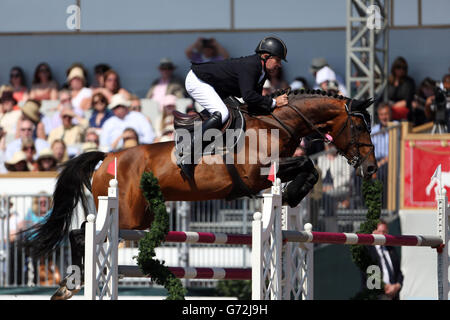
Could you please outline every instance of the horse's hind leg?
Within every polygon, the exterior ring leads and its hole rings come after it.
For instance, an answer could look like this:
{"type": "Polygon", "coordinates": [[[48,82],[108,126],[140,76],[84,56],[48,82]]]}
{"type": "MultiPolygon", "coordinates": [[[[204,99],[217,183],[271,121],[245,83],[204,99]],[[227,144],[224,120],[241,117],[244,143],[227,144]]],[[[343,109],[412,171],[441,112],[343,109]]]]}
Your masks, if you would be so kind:
{"type": "Polygon", "coordinates": [[[65,277],[60,283],[60,286],[50,299],[52,300],[65,300],[70,299],[73,295],[77,293],[81,290],[81,286],[84,280],[84,270],[83,261],[85,245],[85,235],[84,222],[81,229],[76,229],[69,232],[69,237],[72,255],[72,268],[71,267],[72,272],[65,277]]]}

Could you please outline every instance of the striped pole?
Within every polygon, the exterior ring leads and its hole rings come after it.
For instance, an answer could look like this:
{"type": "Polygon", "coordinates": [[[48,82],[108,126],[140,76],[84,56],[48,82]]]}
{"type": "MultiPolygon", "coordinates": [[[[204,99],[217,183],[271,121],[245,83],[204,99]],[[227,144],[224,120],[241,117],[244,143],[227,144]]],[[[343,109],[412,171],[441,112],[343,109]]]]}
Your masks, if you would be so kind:
{"type": "MultiPolygon", "coordinates": [[[[371,234],[342,233],[320,232],[293,231],[283,230],[283,242],[306,242],[313,243],[344,244],[351,245],[355,244],[364,245],[408,246],[420,246],[439,247],[443,242],[439,236],[411,235],[403,235],[399,236],[371,234]]],[[[252,236],[249,234],[233,234],[200,232],[192,232],[170,231],[166,236],[165,242],[189,243],[220,244],[229,244],[252,245],[252,236]]],[[[124,230],[120,230],[120,238],[127,240],[138,240],[142,239],[147,231],[124,230]]]]}
{"type": "MultiPolygon", "coordinates": [[[[193,279],[216,279],[239,280],[250,280],[252,272],[251,268],[201,268],[189,267],[185,268],[181,267],[168,267],[171,272],[178,278],[193,279]]],[[[126,265],[120,265],[118,269],[119,275],[126,277],[147,277],[142,272],[138,266],[126,265]]]]}
{"type": "MultiPolygon", "coordinates": [[[[220,233],[198,232],[191,232],[171,231],[166,235],[165,242],[188,243],[220,244],[230,244],[251,245],[252,237],[250,234],[230,234],[220,233]]],[[[138,240],[142,239],[147,231],[125,230],[120,230],[119,235],[120,238],[126,240],[138,240]]]]}
{"type": "Polygon", "coordinates": [[[231,234],[219,233],[197,232],[190,232],[170,231],[166,237],[166,242],[176,242],[199,243],[224,244],[233,244],[250,245],[252,239],[251,235],[245,234],[231,234]]]}
{"type": "Polygon", "coordinates": [[[398,246],[422,246],[437,247],[442,244],[442,239],[438,236],[427,236],[405,235],[397,236],[389,235],[367,234],[345,233],[317,232],[297,231],[283,231],[283,241],[296,242],[325,243],[332,244],[343,244],[352,245],[356,244],[363,245],[375,245],[398,246]]]}

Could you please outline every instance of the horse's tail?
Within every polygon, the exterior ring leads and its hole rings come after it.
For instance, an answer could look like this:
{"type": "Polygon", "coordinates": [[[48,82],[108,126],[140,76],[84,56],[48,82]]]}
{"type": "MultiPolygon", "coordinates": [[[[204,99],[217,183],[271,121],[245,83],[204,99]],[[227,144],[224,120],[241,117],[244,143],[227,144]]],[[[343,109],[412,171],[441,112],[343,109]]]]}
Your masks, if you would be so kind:
{"type": "Polygon", "coordinates": [[[82,154],[68,161],[63,165],[63,169],[59,175],[53,195],[53,206],[43,222],[35,225],[24,231],[25,235],[25,246],[31,248],[31,254],[35,257],[45,256],[55,249],[62,241],[68,233],[70,226],[73,212],[77,205],[79,200],[81,199],[84,212],[87,212],[87,200],[84,191],[84,186],[91,192],[91,185],[90,180],[93,173],[98,162],[104,159],[106,154],[102,152],[96,151],[82,154]]]}

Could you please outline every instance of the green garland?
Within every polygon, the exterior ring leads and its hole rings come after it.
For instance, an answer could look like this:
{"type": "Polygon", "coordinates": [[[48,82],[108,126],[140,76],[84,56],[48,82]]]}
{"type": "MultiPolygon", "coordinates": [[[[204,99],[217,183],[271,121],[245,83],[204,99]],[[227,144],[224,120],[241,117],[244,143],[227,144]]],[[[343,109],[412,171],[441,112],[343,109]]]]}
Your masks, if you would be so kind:
{"type": "MultiPolygon", "coordinates": [[[[381,210],[381,198],[383,186],[380,180],[363,180],[362,191],[365,205],[368,209],[366,216],[366,221],[360,225],[359,233],[371,234],[377,227],[380,220],[381,210]]],[[[377,263],[370,258],[366,245],[351,245],[350,249],[351,251],[353,261],[364,274],[369,266],[377,263]]],[[[357,294],[353,299],[358,300],[372,300],[377,299],[379,295],[384,293],[384,290],[380,289],[375,289],[369,290],[367,288],[357,294]]]]}
{"type": "Polygon", "coordinates": [[[218,296],[237,297],[238,300],[251,300],[252,292],[251,280],[220,280],[216,288],[218,296]]]}
{"type": "Polygon", "coordinates": [[[144,274],[149,275],[157,284],[162,285],[168,290],[168,295],[167,300],[184,300],[186,290],[179,279],[175,277],[164,263],[153,258],[156,257],[155,248],[161,245],[164,241],[169,229],[169,220],[163,196],[159,186],[157,178],[150,172],[143,172],[141,179],[140,186],[145,197],[148,202],[150,211],[154,213],[154,220],[149,231],[139,243],[139,253],[137,257],[137,263],[144,274]]]}
{"type": "MultiPolygon", "coordinates": [[[[175,277],[164,263],[153,258],[156,257],[155,248],[160,246],[169,230],[169,221],[163,196],[159,186],[157,178],[150,172],[144,172],[142,176],[140,186],[149,204],[150,209],[154,214],[154,220],[149,231],[139,243],[139,253],[137,257],[137,262],[143,273],[150,276],[156,283],[164,286],[168,291],[168,300],[183,300],[187,291],[182,285],[181,281],[175,277]]],[[[365,204],[368,209],[366,222],[361,224],[359,233],[371,233],[377,226],[381,212],[381,195],[383,186],[379,180],[364,180],[362,190],[365,204]]],[[[371,265],[375,264],[368,254],[366,246],[362,245],[352,245],[350,249],[351,251],[354,263],[364,272],[371,265]]],[[[367,289],[359,293],[352,299],[375,299],[381,293],[383,293],[382,289],[378,290],[369,290],[367,289]]]]}

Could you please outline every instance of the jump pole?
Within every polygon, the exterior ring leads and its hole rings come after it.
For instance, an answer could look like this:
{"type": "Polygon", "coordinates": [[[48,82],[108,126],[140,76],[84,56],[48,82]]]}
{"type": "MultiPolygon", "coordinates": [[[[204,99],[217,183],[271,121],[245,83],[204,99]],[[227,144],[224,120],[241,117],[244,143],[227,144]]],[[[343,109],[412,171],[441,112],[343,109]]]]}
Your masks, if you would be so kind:
{"type": "MultiPolygon", "coordinates": [[[[305,231],[284,230],[286,221],[282,221],[281,214],[281,196],[280,183],[277,179],[269,194],[264,194],[263,213],[255,212],[252,228],[252,235],[197,232],[170,232],[166,237],[167,242],[238,244],[252,245],[252,269],[236,268],[191,268],[171,267],[177,277],[191,278],[226,279],[249,279],[251,273],[252,285],[252,299],[280,299],[288,297],[288,294],[282,294],[282,268],[285,274],[292,271],[284,262],[282,267],[282,248],[284,243],[298,243],[302,246],[315,243],[408,246],[427,246],[436,248],[438,253],[438,296],[440,300],[447,300],[449,291],[448,272],[449,261],[448,246],[449,238],[448,221],[449,211],[447,198],[444,190],[437,198],[437,230],[438,236],[400,236],[346,233],[312,232],[310,224],[305,225],[305,231]],[[271,288],[265,288],[266,279],[270,279],[271,288]],[[271,250],[270,255],[266,254],[267,250],[271,250]]],[[[138,240],[145,235],[145,231],[127,230],[118,230],[118,200],[117,179],[111,179],[107,197],[99,197],[99,205],[98,216],[89,215],[86,226],[85,289],[85,298],[90,299],[95,299],[97,293],[108,296],[112,299],[117,299],[118,275],[143,276],[137,266],[118,266],[118,247],[119,237],[128,240],[138,240]],[[96,264],[102,269],[106,267],[112,270],[106,277],[96,274],[96,264]],[[105,282],[102,292],[98,292],[95,286],[101,280],[105,282]],[[100,262],[96,260],[99,255],[110,256],[106,261],[100,262]],[[106,251],[100,244],[98,252],[95,244],[103,243],[106,238],[106,251]]],[[[312,289],[313,269],[313,248],[309,247],[308,267],[309,289],[312,289]]]]}

